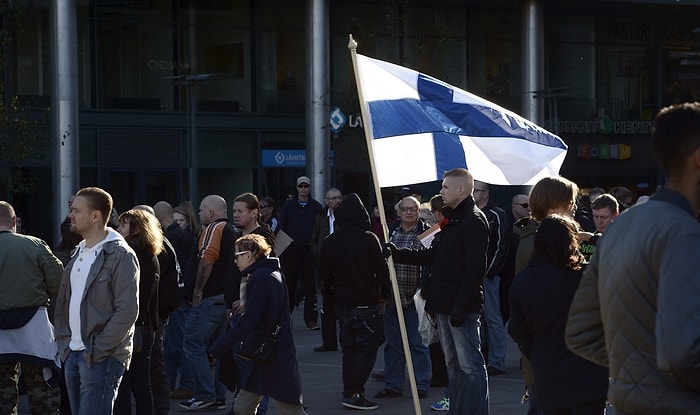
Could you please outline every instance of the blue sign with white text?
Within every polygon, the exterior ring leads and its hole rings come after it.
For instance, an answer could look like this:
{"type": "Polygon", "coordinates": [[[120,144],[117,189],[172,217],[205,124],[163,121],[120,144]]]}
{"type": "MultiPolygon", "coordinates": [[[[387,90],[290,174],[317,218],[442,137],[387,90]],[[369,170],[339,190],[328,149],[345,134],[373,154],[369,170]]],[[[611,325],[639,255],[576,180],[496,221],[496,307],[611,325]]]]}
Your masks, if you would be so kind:
{"type": "Polygon", "coordinates": [[[279,150],[262,150],[262,163],[263,167],[306,167],[306,150],[301,150],[281,149],[279,150]]]}

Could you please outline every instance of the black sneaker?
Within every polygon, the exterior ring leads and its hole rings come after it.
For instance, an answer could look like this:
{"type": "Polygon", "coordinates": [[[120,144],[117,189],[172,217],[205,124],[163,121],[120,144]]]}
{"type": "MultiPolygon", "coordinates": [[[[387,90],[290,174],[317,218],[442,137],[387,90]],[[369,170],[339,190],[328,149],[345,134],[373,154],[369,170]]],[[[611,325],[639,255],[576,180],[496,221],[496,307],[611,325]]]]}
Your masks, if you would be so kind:
{"type": "Polygon", "coordinates": [[[189,400],[181,403],[180,402],[179,406],[184,409],[190,411],[194,411],[203,410],[211,408],[214,403],[215,402],[198,401],[193,398],[189,400]]]}
{"type": "Polygon", "coordinates": [[[342,401],[342,405],[349,408],[361,410],[373,410],[378,408],[377,404],[373,402],[367,401],[362,394],[356,393],[349,397],[345,397],[342,401]]]}

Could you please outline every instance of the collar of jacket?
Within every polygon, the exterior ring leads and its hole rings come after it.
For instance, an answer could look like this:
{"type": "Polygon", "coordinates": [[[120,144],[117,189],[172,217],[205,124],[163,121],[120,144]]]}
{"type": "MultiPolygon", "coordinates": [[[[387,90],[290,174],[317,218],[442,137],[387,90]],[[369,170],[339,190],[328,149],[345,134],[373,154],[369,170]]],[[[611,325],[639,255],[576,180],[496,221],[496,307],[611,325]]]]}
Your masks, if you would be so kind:
{"type": "Polygon", "coordinates": [[[475,205],[475,201],[471,195],[465,199],[456,207],[446,214],[446,217],[450,220],[447,222],[451,224],[453,223],[457,223],[461,221],[466,211],[472,210],[475,205]]]}
{"type": "Polygon", "coordinates": [[[657,190],[650,198],[651,200],[655,200],[669,203],[673,204],[686,211],[692,216],[695,217],[696,216],[691,207],[687,199],[680,193],[675,191],[668,188],[662,187],[657,190]]]}

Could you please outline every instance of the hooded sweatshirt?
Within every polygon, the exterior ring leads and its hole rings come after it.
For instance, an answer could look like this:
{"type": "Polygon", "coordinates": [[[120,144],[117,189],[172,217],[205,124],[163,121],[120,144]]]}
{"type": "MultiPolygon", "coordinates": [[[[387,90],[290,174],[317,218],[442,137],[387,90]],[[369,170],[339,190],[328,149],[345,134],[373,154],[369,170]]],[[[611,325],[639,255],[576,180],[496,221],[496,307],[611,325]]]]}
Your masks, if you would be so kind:
{"type": "Polygon", "coordinates": [[[327,237],[321,247],[319,255],[318,274],[324,294],[335,293],[336,304],[349,306],[374,305],[390,297],[390,286],[388,265],[382,254],[382,248],[376,235],[371,231],[369,215],[358,195],[351,193],[335,210],[335,232],[327,237]]]}

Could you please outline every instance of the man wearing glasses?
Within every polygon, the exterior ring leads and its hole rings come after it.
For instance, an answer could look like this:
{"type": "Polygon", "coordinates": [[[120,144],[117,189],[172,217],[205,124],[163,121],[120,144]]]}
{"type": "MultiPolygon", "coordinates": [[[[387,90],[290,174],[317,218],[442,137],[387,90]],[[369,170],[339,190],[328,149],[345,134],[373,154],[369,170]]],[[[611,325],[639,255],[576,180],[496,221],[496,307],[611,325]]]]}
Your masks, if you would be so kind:
{"type": "Polygon", "coordinates": [[[316,330],[320,328],[317,323],[318,317],[316,309],[316,292],[314,264],[313,255],[310,246],[310,240],[315,218],[323,209],[319,202],[312,199],[310,195],[310,179],[305,176],[301,176],[296,179],[297,197],[285,201],[280,210],[280,229],[289,235],[293,240],[292,244],[288,247],[280,257],[283,271],[287,280],[291,311],[304,297],[304,320],[309,330],[316,330]],[[300,285],[301,293],[296,295],[296,285],[300,285]]]}

